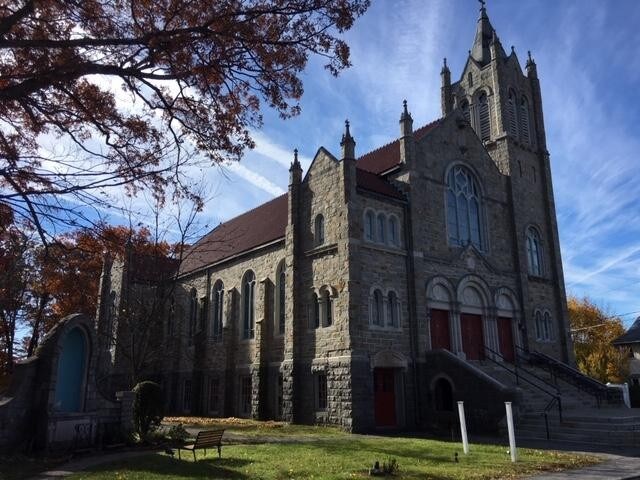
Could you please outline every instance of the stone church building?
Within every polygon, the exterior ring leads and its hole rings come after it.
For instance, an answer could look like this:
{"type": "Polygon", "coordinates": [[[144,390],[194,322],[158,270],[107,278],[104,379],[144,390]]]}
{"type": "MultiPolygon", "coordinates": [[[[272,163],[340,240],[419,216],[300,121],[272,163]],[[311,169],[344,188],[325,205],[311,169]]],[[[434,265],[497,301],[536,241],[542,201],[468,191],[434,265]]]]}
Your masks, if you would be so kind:
{"type": "MultiPolygon", "coordinates": [[[[536,351],[568,364],[573,364],[549,157],[547,149],[540,86],[535,61],[529,56],[523,70],[514,50],[506,53],[482,5],[470,54],[458,80],[452,82],[446,59],[441,73],[442,118],[415,129],[406,101],[400,115],[398,140],[361,155],[346,123],[338,156],[320,146],[306,174],[294,155],[287,193],[218,226],[192,246],[181,265],[168,307],[157,318],[156,335],[164,353],[149,373],[163,384],[168,412],[335,424],[349,430],[364,431],[379,428],[419,428],[435,424],[440,412],[452,412],[454,400],[465,400],[470,415],[490,423],[502,416],[501,400],[519,401],[517,394],[489,377],[480,367],[485,361],[512,362],[518,352],[536,351]]],[[[155,280],[136,274],[136,262],[126,258],[105,263],[97,329],[116,329],[127,295],[145,295],[155,280]]],[[[103,354],[117,370],[119,348],[102,345],[103,354]]]]}

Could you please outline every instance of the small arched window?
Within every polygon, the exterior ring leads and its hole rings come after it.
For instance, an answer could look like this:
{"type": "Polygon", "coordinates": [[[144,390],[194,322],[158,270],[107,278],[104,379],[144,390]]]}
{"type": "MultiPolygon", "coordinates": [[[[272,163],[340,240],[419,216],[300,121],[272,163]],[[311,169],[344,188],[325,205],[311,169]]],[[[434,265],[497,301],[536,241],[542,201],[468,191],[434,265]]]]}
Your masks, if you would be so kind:
{"type": "Polygon", "coordinates": [[[277,330],[279,334],[283,334],[285,330],[286,308],[286,275],[284,261],[280,264],[277,275],[277,330]]]}
{"type": "Polygon", "coordinates": [[[384,244],[386,240],[386,217],[383,213],[379,213],[377,219],[377,238],[378,242],[384,244]]]}
{"type": "Polygon", "coordinates": [[[373,293],[371,300],[371,324],[379,326],[384,326],[384,314],[383,295],[380,289],[376,289],[373,293]]]}
{"type": "Polygon", "coordinates": [[[256,287],[255,274],[251,271],[249,271],[244,274],[242,285],[243,313],[243,320],[242,339],[253,339],[255,335],[255,285],[256,287]]]}
{"type": "Polygon", "coordinates": [[[396,217],[392,215],[389,217],[388,226],[388,241],[390,245],[395,246],[399,246],[399,238],[398,221],[396,217]]]}
{"type": "Polygon", "coordinates": [[[481,250],[483,246],[483,241],[480,189],[472,173],[465,166],[457,165],[450,169],[447,178],[447,193],[446,199],[448,235],[450,244],[462,246],[471,243],[481,250]]]}
{"type": "Polygon", "coordinates": [[[331,326],[333,322],[333,310],[332,312],[333,304],[332,299],[329,290],[325,289],[322,294],[323,312],[323,326],[326,327],[331,326]]]}
{"type": "Polygon", "coordinates": [[[325,240],[325,231],[324,218],[322,214],[318,214],[315,219],[315,241],[316,245],[322,245],[325,240]]]}
{"type": "Polygon", "coordinates": [[[320,325],[320,312],[318,295],[314,291],[311,296],[311,303],[309,306],[309,324],[310,328],[318,328],[320,325]]]}
{"type": "Polygon", "coordinates": [[[188,336],[190,340],[195,332],[196,325],[197,309],[197,294],[195,289],[190,290],[189,309],[189,315],[188,332],[188,336]]]}
{"type": "Polygon", "coordinates": [[[478,115],[479,127],[477,131],[478,135],[482,141],[486,141],[490,140],[491,134],[491,129],[490,108],[488,99],[487,94],[483,92],[478,99],[478,115]]]}
{"type": "Polygon", "coordinates": [[[544,336],[544,340],[549,341],[553,340],[552,327],[552,323],[551,316],[550,312],[546,311],[543,316],[544,336]]]}
{"type": "Polygon", "coordinates": [[[372,242],[375,241],[375,215],[371,210],[367,210],[365,214],[364,223],[365,237],[366,241],[372,242]]]}
{"type": "Polygon", "coordinates": [[[394,291],[390,291],[388,295],[387,310],[387,325],[395,328],[399,327],[399,308],[398,297],[394,291]]]}
{"type": "Polygon", "coordinates": [[[526,97],[523,97],[520,104],[520,129],[521,139],[523,143],[530,144],[530,120],[529,105],[526,97]]]}
{"type": "Polygon", "coordinates": [[[517,101],[515,93],[510,89],[509,93],[507,105],[507,125],[508,132],[512,137],[517,138],[518,131],[517,126],[517,101]]]}
{"type": "Polygon", "coordinates": [[[528,227],[526,235],[526,239],[527,257],[529,273],[535,276],[541,277],[543,273],[542,252],[542,247],[539,233],[534,227],[528,227]]]}
{"type": "Polygon", "coordinates": [[[543,323],[542,314],[540,311],[536,311],[534,314],[536,337],[537,340],[543,340],[544,338],[544,327],[543,323]]]}
{"type": "Polygon", "coordinates": [[[224,306],[224,286],[222,280],[215,281],[212,291],[212,337],[218,338],[222,335],[224,306]]]}

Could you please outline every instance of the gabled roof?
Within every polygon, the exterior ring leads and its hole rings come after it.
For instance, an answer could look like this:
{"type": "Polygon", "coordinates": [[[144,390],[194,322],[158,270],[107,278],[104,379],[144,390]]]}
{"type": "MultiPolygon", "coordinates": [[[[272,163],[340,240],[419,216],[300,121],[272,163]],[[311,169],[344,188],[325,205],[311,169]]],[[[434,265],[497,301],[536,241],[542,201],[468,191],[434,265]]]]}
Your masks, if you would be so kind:
{"type": "MultiPolygon", "coordinates": [[[[185,258],[180,268],[180,274],[186,274],[268,244],[284,237],[288,218],[288,194],[284,194],[220,225],[204,236],[186,252],[185,258]]],[[[400,164],[400,148],[399,139],[360,157],[357,163],[356,174],[356,182],[359,189],[395,199],[405,199],[403,193],[379,174],[400,164]]],[[[420,140],[440,123],[439,119],[414,131],[414,140],[420,140]]]]}
{"type": "Polygon", "coordinates": [[[622,335],[613,341],[613,345],[623,345],[636,343],[640,343],[640,317],[638,317],[626,333],[622,335]]]}
{"type": "Polygon", "coordinates": [[[288,211],[287,201],[288,195],[284,194],[271,200],[220,225],[204,236],[186,252],[185,258],[181,266],[181,274],[188,273],[248,251],[259,246],[264,245],[284,237],[287,223],[288,211]]]}
{"type": "MultiPolygon", "coordinates": [[[[396,140],[385,145],[362,156],[358,159],[357,166],[359,168],[377,174],[383,173],[400,164],[400,141],[396,140]]],[[[414,138],[416,142],[424,137],[431,131],[440,124],[441,120],[440,118],[414,131],[414,138]]]]}

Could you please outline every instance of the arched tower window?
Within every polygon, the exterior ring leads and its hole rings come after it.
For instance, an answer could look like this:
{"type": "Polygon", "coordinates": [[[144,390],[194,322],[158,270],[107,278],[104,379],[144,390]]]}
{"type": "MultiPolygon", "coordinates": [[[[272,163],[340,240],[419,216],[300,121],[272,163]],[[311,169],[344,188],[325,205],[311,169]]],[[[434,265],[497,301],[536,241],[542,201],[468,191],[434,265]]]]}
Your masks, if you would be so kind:
{"type": "Polygon", "coordinates": [[[399,306],[397,294],[393,291],[390,291],[388,295],[387,308],[387,325],[395,328],[399,326],[399,306]]]}
{"type": "Polygon", "coordinates": [[[364,222],[365,238],[367,241],[372,242],[375,240],[375,215],[371,210],[367,210],[365,214],[364,222]]]}
{"type": "Polygon", "coordinates": [[[400,243],[399,238],[398,221],[396,217],[392,215],[389,217],[388,226],[388,242],[393,246],[399,246],[400,243]]]}
{"type": "Polygon", "coordinates": [[[377,241],[380,243],[384,244],[386,240],[386,217],[383,213],[379,213],[377,219],[377,241]]]}
{"type": "Polygon", "coordinates": [[[384,326],[384,312],[383,295],[381,290],[377,289],[373,293],[370,303],[371,306],[370,311],[370,320],[371,324],[379,326],[384,326]]]}
{"type": "Polygon", "coordinates": [[[310,328],[318,328],[320,325],[320,312],[318,295],[313,291],[311,298],[311,303],[309,306],[309,324],[310,328]]]}
{"type": "Polygon", "coordinates": [[[530,138],[529,105],[527,99],[523,97],[520,104],[520,127],[521,139],[523,143],[530,144],[530,138]]]}
{"type": "Polygon", "coordinates": [[[472,173],[465,166],[457,165],[450,169],[447,178],[447,198],[446,203],[449,244],[462,246],[471,243],[481,250],[483,247],[481,213],[481,200],[479,187],[472,173]]]}
{"type": "Polygon", "coordinates": [[[277,278],[277,330],[279,334],[283,334],[285,330],[286,308],[286,275],[284,261],[282,261],[278,269],[277,278]]]}
{"type": "Polygon", "coordinates": [[[331,326],[333,322],[332,299],[329,290],[325,289],[322,293],[323,315],[323,326],[326,327],[331,326]]]}
{"type": "Polygon", "coordinates": [[[490,109],[487,94],[483,92],[478,99],[478,128],[477,132],[482,141],[486,141],[490,140],[491,133],[490,109]]]}
{"type": "Polygon", "coordinates": [[[542,248],[540,236],[537,230],[532,227],[528,227],[526,234],[526,242],[528,266],[529,274],[541,277],[543,273],[542,252],[542,248]]]}
{"type": "Polygon", "coordinates": [[[255,287],[256,283],[255,278],[255,274],[251,271],[249,271],[244,274],[242,285],[243,313],[243,326],[242,335],[243,339],[250,339],[254,338],[255,332],[255,287]]]}
{"type": "Polygon", "coordinates": [[[219,280],[215,282],[212,291],[212,333],[213,337],[219,337],[222,335],[224,304],[224,286],[223,281],[219,280]]]}
{"type": "Polygon", "coordinates": [[[197,309],[197,294],[195,289],[192,289],[190,293],[189,308],[188,338],[191,339],[195,332],[196,325],[197,309]]]}
{"type": "Polygon", "coordinates": [[[322,245],[325,240],[325,231],[324,218],[322,214],[318,214],[315,219],[315,241],[316,245],[322,245]]]}
{"type": "Polygon", "coordinates": [[[470,106],[468,101],[464,100],[461,104],[461,110],[467,122],[471,123],[470,110],[470,106]]]}
{"type": "Polygon", "coordinates": [[[515,93],[510,89],[507,104],[507,120],[506,124],[508,132],[512,137],[517,138],[518,131],[517,126],[517,101],[515,93]]]}

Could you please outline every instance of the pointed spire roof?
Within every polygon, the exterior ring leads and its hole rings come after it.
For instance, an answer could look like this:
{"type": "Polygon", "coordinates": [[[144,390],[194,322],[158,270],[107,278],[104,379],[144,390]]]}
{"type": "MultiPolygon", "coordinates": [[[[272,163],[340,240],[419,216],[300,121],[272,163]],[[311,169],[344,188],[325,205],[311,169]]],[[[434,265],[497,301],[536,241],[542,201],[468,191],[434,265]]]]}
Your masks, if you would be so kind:
{"type": "Polygon", "coordinates": [[[481,4],[480,12],[474,42],[470,54],[474,60],[484,66],[490,62],[491,58],[490,45],[497,40],[497,36],[493,27],[490,22],[486,9],[484,0],[479,0],[481,4]]]}

